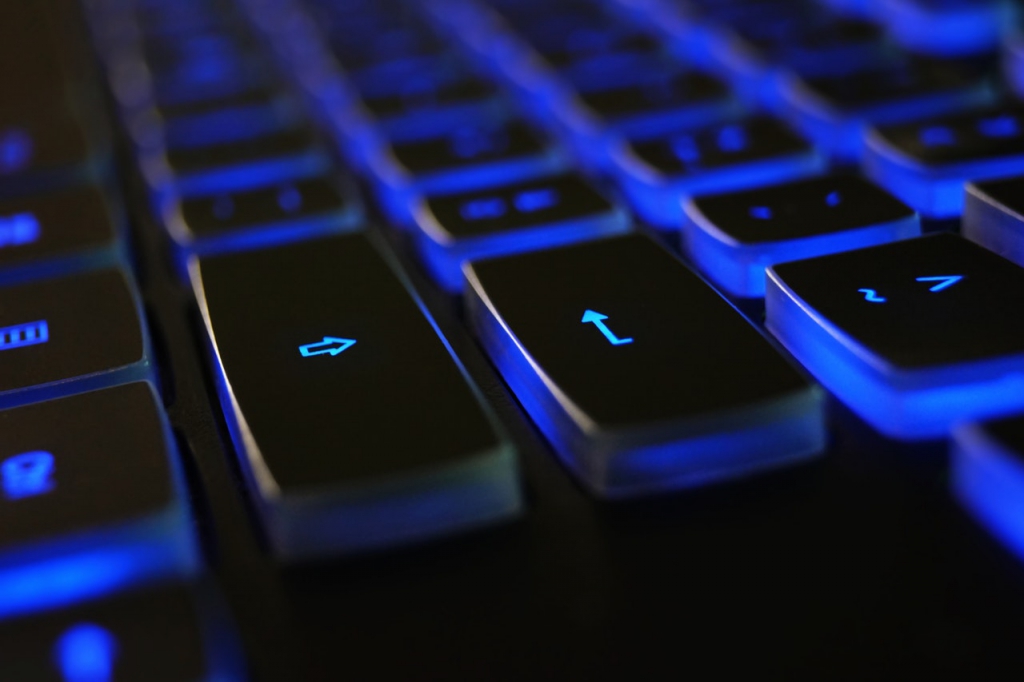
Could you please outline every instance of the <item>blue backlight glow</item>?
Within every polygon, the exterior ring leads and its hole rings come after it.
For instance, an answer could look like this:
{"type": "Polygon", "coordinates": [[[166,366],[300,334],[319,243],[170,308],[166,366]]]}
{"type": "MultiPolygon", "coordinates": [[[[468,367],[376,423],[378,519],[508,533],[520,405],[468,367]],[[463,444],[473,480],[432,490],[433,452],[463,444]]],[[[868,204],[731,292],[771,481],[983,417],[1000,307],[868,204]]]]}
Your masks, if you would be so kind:
{"type": "Polygon", "coordinates": [[[50,452],[42,451],[31,451],[12,456],[0,462],[0,477],[5,497],[10,500],[14,500],[49,493],[55,485],[52,479],[55,467],[54,457],[50,452]]]}
{"type": "Polygon", "coordinates": [[[27,132],[19,128],[10,128],[0,132],[0,174],[14,173],[25,168],[31,162],[34,152],[33,140],[27,132]]]}
{"type": "Polygon", "coordinates": [[[912,440],[945,437],[955,421],[1003,415],[1024,409],[1024,358],[1012,357],[909,371],[869,364],[865,357],[873,357],[868,351],[818,316],[769,269],[766,296],[766,326],[790,352],[831,392],[879,431],[893,438],[912,440]]]}
{"type": "Polygon", "coordinates": [[[559,203],[559,197],[557,191],[552,188],[541,188],[537,189],[524,191],[516,195],[513,201],[514,206],[519,212],[526,213],[530,213],[551,208],[559,203]]]}
{"type": "Polygon", "coordinates": [[[114,667],[118,650],[116,638],[107,630],[97,625],[89,623],[82,623],[72,627],[62,634],[55,647],[54,656],[65,682],[114,682],[114,667]]]}
{"type": "Polygon", "coordinates": [[[49,339],[49,329],[47,321],[42,320],[0,328],[0,352],[29,346],[45,344],[49,339]]]}
{"type": "Polygon", "coordinates": [[[916,281],[921,282],[936,282],[938,283],[928,288],[930,292],[938,292],[948,288],[962,280],[962,276],[953,275],[955,276],[938,276],[920,277],[916,278],[916,281]]]}
{"type": "Polygon", "coordinates": [[[465,220],[470,221],[498,218],[506,214],[507,208],[504,200],[500,197],[489,197],[487,198],[475,199],[464,204],[460,209],[460,214],[465,220]]]}
{"type": "Polygon", "coordinates": [[[39,240],[42,234],[41,224],[33,213],[21,213],[0,218],[0,248],[19,246],[33,243],[39,240]]]}
{"type": "Polygon", "coordinates": [[[356,340],[336,337],[324,336],[321,341],[299,346],[299,350],[302,357],[313,357],[323,355],[335,356],[347,350],[356,344],[356,340]]]}
{"type": "Polygon", "coordinates": [[[873,303],[884,303],[888,300],[885,297],[881,296],[873,289],[866,288],[864,289],[858,289],[858,292],[864,294],[864,300],[873,303]]]}

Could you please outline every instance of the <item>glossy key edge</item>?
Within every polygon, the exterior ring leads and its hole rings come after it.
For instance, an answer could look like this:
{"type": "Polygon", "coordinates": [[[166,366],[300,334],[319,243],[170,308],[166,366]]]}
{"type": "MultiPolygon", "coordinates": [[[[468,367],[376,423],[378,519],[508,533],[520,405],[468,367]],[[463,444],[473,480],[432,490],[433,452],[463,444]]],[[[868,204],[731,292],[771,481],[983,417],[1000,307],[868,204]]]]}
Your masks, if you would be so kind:
{"type": "Polygon", "coordinates": [[[970,182],[965,186],[964,210],[961,222],[961,232],[962,236],[999,255],[1024,267],[1024,217],[986,192],[983,183],[970,182]]]}
{"type": "MultiPolygon", "coordinates": [[[[203,562],[194,528],[195,522],[189,503],[190,497],[179,449],[156,391],[150,382],[135,382],[124,386],[143,384],[149,390],[162,432],[172,491],[172,501],[166,509],[148,517],[51,540],[33,542],[0,557],[0,620],[35,612],[64,607],[113,594],[126,588],[133,588],[174,578],[186,578],[200,573],[203,562]]],[[[95,392],[122,388],[115,386],[63,397],[55,400],[73,400],[95,392]]]]}
{"type": "Polygon", "coordinates": [[[784,282],[773,266],[767,270],[766,295],[766,327],[825,388],[886,436],[902,440],[923,440],[946,437],[955,420],[999,415],[1024,406],[1024,357],[1016,356],[915,370],[905,370],[892,366],[820,315],[784,282]]]}
{"type": "Polygon", "coordinates": [[[824,452],[827,436],[824,424],[824,394],[817,385],[808,380],[805,389],[713,417],[699,416],[673,422],[652,424],[648,428],[600,432],[545,373],[503,321],[470,264],[464,267],[467,284],[465,303],[470,326],[516,397],[565,465],[594,496],[607,499],[621,499],[695,487],[783,467],[820,456],[824,452]]]}
{"type": "Polygon", "coordinates": [[[377,551],[429,541],[515,520],[525,511],[517,448],[409,280],[397,262],[375,238],[364,235],[409,294],[443,344],[494,430],[497,446],[478,454],[473,460],[421,475],[377,483],[283,498],[238,404],[221,360],[203,288],[200,258],[192,257],[189,262],[190,282],[205,326],[205,340],[211,361],[216,389],[240,467],[260,513],[272,551],[284,561],[303,561],[325,556],[377,551]],[[429,518],[418,526],[394,511],[396,494],[402,496],[399,501],[410,515],[416,513],[418,504],[429,508],[432,501],[443,500],[443,507],[459,506],[461,521],[454,523],[442,518],[429,518]]]}

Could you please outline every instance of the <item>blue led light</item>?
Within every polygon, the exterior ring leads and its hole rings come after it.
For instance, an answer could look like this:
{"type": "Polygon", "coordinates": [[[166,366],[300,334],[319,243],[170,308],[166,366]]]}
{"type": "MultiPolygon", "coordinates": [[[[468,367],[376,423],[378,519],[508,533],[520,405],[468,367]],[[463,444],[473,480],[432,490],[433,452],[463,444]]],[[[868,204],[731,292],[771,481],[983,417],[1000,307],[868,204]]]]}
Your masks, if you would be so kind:
{"type": "Polygon", "coordinates": [[[585,324],[593,324],[611,344],[616,346],[629,344],[633,343],[634,338],[619,338],[609,329],[604,320],[608,319],[608,316],[596,312],[592,310],[586,310],[581,321],[585,324]]]}
{"type": "Polygon", "coordinates": [[[30,244],[38,241],[42,233],[41,225],[33,213],[21,213],[0,218],[0,248],[30,244]]]}
{"type": "Polygon", "coordinates": [[[679,135],[672,138],[671,143],[674,152],[678,159],[687,164],[692,164],[700,160],[701,153],[695,139],[692,135],[679,135]]]}
{"type": "Polygon", "coordinates": [[[716,142],[720,150],[724,152],[735,153],[745,150],[749,144],[746,131],[741,125],[728,125],[723,127],[719,130],[716,138],[716,142]]]}
{"type": "Polygon", "coordinates": [[[507,208],[504,200],[500,197],[487,197],[466,202],[460,209],[460,214],[466,221],[472,221],[498,218],[505,215],[507,208]]]}
{"type": "Polygon", "coordinates": [[[977,124],[978,132],[987,137],[1000,138],[1015,137],[1020,135],[1020,130],[1018,122],[1014,116],[1008,115],[1001,115],[996,117],[981,119],[977,124]]]}
{"type": "Polygon", "coordinates": [[[920,277],[916,278],[916,281],[921,282],[939,282],[928,289],[933,292],[939,292],[957,283],[963,279],[963,277],[954,275],[955,276],[938,276],[920,277]]]}
{"type": "Polygon", "coordinates": [[[48,323],[44,320],[0,328],[0,351],[5,351],[23,347],[48,343],[49,337],[48,323]]]}
{"type": "Polygon", "coordinates": [[[12,173],[24,169],[30,162],[34,152],[34,146],[31,136],[25,131],[19,128],[10,128],[0,133],[0,174],[12,173]]]}
{"type": "Polygon", "coordinates": [[[766,323],[768,328],[796,358],[811,373],[831,392],[878,430],[891,437],[909,440],[946,437],[953,423],[960,420],[991,417],[1024,410],[1024,358],[1012,356],[951,366],[899,371],[880,363],[869,351],[819,317],[769,269],[766,302],[766,323]]]}
{"type": "Polygon", "coordinates": [[[559,204],[559,199],[558,192],[552,188],[542,188],[524,191],[515,196],[513,203],[516,209],[522,213],[529,213],[547,209],[559,204]]]}
{"type": "Polygon", "coordinates": [[[73,626],[63,633],[56,644],[54,654],[57,663],[65,682],[114,682],[114,668],[118,650],[116,638],[107,630],[97,625],[89,623],[84,623],[73,626]]]}
{"type": "Polygon", "coordinates": [[[873,289],[858,289],[858,292],[864,294],[864,300],[873,303],[884,303],[888,300],[885,297],[881,296],[873,289]]]}
{"type": "Polygon", "coordinates": [[[357,340],[324,336],[322,341],[303,345],[299,347],[300,354],[304,357],[313,357],[323,355],[327,355],[336,356],[355,345],[357,340]]]}
{"type": "Polygon", "coordinates": [[[772,209],[770,207],[762,206],[755,206],[750,208],[748,212],[751,217],[760,220],[768,220],[772,219],[773,215],[772,209]]]}
{"type": "Polygon", "coordinates": [[[841,203],[842,199],[840,194],[837,190],[829,193],[826,197],[825,201],[828,206],[832,207],[836,207],[841,203]]]}
{"type": "Polygon", "coordinates": [[[288,186],[281,189],[277,196],[277,202],[280,209],[287,213],[293,213],[301,209],[303,202],[303,198],[298,189],[293,186],[288,186]]]}
{"type": "Polygon", "coordinates": [[[956,136],[953,130],[947,126],[938,125],[921,128],[918,137],[921,143],[928,147],[950,146],[956,144],[956,136]]]}
{"type": "Polygon", "coordinates": [[[7,499],[14,500],[44,494],[52,490],[54,486],[52,478],[55,467],[54,458],[51,453],[44,451],[31,451],[12,456],[0,463],[0,481],[7,499]]]}

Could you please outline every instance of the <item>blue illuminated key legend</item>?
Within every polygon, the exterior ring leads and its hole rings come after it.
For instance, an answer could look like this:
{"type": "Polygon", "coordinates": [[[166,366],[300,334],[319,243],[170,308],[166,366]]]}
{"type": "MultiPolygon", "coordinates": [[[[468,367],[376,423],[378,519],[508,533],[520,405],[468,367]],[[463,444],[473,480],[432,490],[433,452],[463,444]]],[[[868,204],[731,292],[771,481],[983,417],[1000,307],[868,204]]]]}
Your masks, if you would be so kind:
{"type": "Polygon", "coordinates": [[[33,213],[19,213],[13,215],[0,217],[0,248],[17,246],[34,243],[40,238],[42,230],[39,221],[33,213]]]}
{"type": "Polygon", "coordinates": [[[55,467],[54,457],[50,452],[42,451],[31,451],[12,456],[0,463],[0,482],[5,497],[10,500],[15,500],[45,494],[53,489],[54,483],[52,479],[55,467]]]}
{"type": "Polygon", "coordinates": [[[114,678],[114,671],[118,648],[116,638],[107,629],[91,623],[82,623],[71,627],[60,637],[55,646],[54,656],[65,682],[112,682],[114,678]]]}
{"type": "Polygon", "coordinates": [[[593,324],[605,337],[611,344],[616,346],[629,344],[633,343],[633,338],[618,338],[603,321],[608,319],[608,316],[596,312],[592,310],[587,310],[584,314],[581,321],[585,324],[593,324]]]}
{"type": "Polygon", "coordinates": [[[17,348],[48,343],[49,337],[48,325],[45,320],[41,320],[7,327],[0,328],[0,351],[12,350],[17,348]]]}
{"type": "Polygon", "coordinates": [[[300,354],[304,357],[311,357],[323,355],[328,355],[335,356],[347,350],[355,344],[357,340],[324,336],[322,341],[303,345],[299,347],[300,354]]]}

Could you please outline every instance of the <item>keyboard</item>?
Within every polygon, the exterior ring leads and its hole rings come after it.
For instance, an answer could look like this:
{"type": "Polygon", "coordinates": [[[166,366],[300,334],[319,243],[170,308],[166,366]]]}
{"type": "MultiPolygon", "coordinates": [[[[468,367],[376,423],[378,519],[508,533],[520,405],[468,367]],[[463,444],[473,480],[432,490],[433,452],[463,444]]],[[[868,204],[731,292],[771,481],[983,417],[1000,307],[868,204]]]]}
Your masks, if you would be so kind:
{"type": "Polygon", "coordinates": [[[6,0],[0,13],[0,473],[0,679],[16,682],[256,682],[357,679],[633,679],[729,675],[826,678],[995,677],[1015,663],[1024,617],[1024,67],[1024,41],[1015,0],[6,0]]]}

